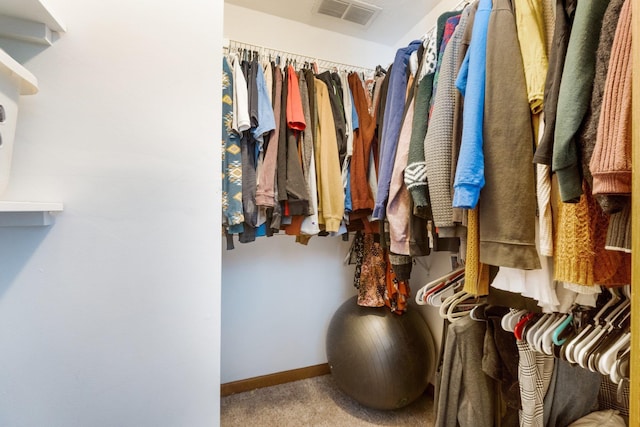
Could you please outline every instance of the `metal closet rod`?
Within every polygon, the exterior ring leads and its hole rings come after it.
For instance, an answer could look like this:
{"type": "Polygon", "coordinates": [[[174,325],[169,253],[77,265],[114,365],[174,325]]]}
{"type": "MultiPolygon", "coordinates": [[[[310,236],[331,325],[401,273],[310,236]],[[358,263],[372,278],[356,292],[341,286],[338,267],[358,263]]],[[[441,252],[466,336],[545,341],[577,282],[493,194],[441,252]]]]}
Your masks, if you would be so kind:
{"type": "MultiPolygon", "coordinates": [[[[452,11],[461,11],[476,0],[461,0],[450,10],[452,11]]],[[[436,32],[437,28],[437,25],[433,25],[421,38],[423,41],[427,39],[430,35],[432,35],[436,32]]]]}
{"type": "Polygon", "coordinates": [[[320,70],[341,70],[357,72],[361,72],[367,75],[372,75],[376,70],[347,64],[315,58],[303,55],[257,45],[242,42],[234,40],[229,40],[229,45],[225,48],[231,53],[240,50],[245,50],[249,53],[257,52],[261,59],[271,56],[271,60],[275,60],[279,55],[282,64],[287,60],[293,63],[295,61],[299,67],[306,63],[311,64],[315,62],[320,70]]]}

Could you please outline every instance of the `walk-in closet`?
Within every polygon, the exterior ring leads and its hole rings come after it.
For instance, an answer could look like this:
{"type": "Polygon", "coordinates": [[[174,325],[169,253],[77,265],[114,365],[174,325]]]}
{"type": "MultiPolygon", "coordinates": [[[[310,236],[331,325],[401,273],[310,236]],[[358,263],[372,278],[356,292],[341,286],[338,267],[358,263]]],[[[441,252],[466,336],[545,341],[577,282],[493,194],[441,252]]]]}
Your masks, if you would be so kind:
{"type": "MultiPolygon", "coordinates": [[[[270,388],[324,376],[354,408],[415,416],[412,405],[431,405],[424,426],[640,426],[638,375],[638,296],[634,293],[635,263],[632,207],[638,191],[631,164],[639,159],[632,142],[639,137],[633,120],[639,115],[632,63],[639,56],[630,41],[638,32],[632,14],[633,0],[490,0],[425,2],[307,0],[303,2],[228,0],[224,3],[222,100],[221,383],[223,421],[232,425],[231,413],[252,419],[251,392],[268,399],[270,388]]],[[[321,423],[319,409],[309,407],[303,423],[321,423]]],[[[336,406],[336,412],[359,413],[345,404],[336,406]]]]}

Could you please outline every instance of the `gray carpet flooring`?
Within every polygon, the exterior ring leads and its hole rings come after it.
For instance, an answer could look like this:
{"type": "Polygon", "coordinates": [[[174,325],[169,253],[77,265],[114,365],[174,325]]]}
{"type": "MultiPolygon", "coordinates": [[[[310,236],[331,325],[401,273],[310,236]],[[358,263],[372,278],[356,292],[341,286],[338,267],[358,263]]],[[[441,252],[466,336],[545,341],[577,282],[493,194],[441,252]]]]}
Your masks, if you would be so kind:
{"type": "Polygon", "coordinates": [[[329,426],[333,427],[352,426],[434,426],[433,400],[431,394],[425,393],[415,402],[401,409],[392,411],[382,411],[365,408],[339,390],[330,375],[322,376],[237,394],[221,398],[221,427],[260,427],[265,426],[292,427],[311,426],[316,427],[329,426]]]}

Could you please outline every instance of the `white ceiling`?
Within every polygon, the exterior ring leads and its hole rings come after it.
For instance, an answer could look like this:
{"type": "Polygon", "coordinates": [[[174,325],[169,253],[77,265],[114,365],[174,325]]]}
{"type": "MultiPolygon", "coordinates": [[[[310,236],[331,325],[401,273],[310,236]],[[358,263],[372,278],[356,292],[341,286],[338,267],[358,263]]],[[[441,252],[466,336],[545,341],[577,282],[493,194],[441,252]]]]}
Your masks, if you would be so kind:
{"type": "Polygon", "coordinates": [[[440,0],[361,0],[367,3],[382,8],[382,10],[367,27],[328,16],[315,14],[314,8],[319,0],[225,0],[225,2],[269,14],[303,23],[335,32],[390,46],[393,46],[409,31],[437,4],[440,0]]]}

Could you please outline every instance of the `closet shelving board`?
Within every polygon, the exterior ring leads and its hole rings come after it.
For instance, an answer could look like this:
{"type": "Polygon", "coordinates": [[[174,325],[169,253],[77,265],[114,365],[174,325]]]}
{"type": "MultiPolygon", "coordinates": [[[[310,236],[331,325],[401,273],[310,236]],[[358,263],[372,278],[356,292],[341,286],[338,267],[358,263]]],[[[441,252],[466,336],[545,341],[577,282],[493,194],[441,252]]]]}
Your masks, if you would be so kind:
{"type": "Polygon", "coordinates": [[[38,85],[36,77],[23,66],[16,61],[9,55],[5,51],[0,49],[0,72],[6,73],[14,78],[19,80],[18,86],[20,95],[31,95],[37,93],[38,89],[38,85]]]}
{"type": "Polygon", "coordinates": [[[51,45],[56,38],[58,33],[65,32],[66,28],[62,21],[56,17],[52,10],[44,3],[44,0],[0,0],[0,37],[30,42],[45,45],[51,45]]]}
{"type": "Polygon", "coordinates": [[[58,202],[0,201],[0,227],[31,226],[46,226],[53,223],[55,214],[63,211],[63,204],[58,202]]]}
{"type": "MultiPolygon", "coordinates": [[[[65,26],[45,4],[43,0],[0,0],[0,38],[15,40],[46,46],[51,45],[59,33],[66,31],[65,26]]],[[[0,200],[0,227],[13,226],[43,226],[50,225],[53,221],[55,213],[63,211],[63,204],[56,202],[39,202],[5,201],[0,200]]],[[[37,78],[28,70],[5,51],[0,48],[0,73],[7,75],[17,86],[19,95],[31,95],[38,93],[38,85],[37,78]]]]}

